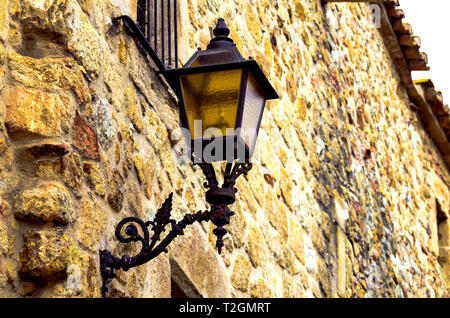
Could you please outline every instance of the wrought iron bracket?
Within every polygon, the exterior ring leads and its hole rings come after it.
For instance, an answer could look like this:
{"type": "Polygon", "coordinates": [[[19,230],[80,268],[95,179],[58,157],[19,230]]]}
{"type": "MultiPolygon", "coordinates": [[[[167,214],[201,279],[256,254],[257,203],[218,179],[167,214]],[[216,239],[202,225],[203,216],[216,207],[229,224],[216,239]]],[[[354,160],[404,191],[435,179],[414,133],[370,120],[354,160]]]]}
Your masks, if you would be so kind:
{"type": "Polygon", "coordinates": [[[141,251],[136,255],[132,257],[125,255],[121,257],[114,256],[109,250],[100,250],[100,269],[102,280],[102,297],[105,298],[108,291],[108,284],[116,277],[115,270],[126,270],[146,263],[163,252],[168,253],[167,246],[178,236],[183,235],[186,227],[196,222],[210,221],[217,227],[212,231],[217,238],[216,245],[220,254],[224,245],[223,237],[228,233],[224,226],[230,224],[230,217],[235,214],[227,206],[235,202],[235,194],[237,190],[235,186],[236,180],[240,175],[248,173],[252,167],[251,162],[237,162],[233,168],[231,163],[227,163],[222,187],[219,187],[214,168],[211,163],[198,163],[208,181],[203,184],[208,190],[206,194],[206,201],[212,205],[210,211],[200,211],[194,214],[186,214],[180,222],[171,219],[173,193],[171,193],[156,214],[154,220],[145,222],[135,217],[128,217],[119,222],[115,231],[116,238],[122,243],[140,242],[142,246],[141,251]],[[161,235],[170,223],[171,230],[161,241],[161,235]],[[139,234],[138,228],[135,224],[139,226],[143,235],[139,234]],[[149,227],[151,227],[152,237],[150,237],[149,227]]]}

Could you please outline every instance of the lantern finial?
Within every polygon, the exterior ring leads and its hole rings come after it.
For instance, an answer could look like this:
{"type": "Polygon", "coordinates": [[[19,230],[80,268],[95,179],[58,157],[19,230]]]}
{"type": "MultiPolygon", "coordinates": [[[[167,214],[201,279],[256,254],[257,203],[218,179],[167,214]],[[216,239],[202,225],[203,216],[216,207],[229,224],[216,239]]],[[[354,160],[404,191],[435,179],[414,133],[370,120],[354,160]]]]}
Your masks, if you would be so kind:
{"type": "Polygon", "coordinates": [[[230,29],[227,26],[223,18],[220,18],[219,17],[218,22],[213,32],[216,37],[223,36],[227,37],[230,33],[230,29]]]}
{"type": "Polygon", "coordinates": [[[223,18],[219,18],[216,26],[212,33],[216,36],[211,41],[207,48],[208,49],[213,49],[231,47],[236,46],[231,38],[228,37],[229,33],[230,35],[230,30],[227,26],[223,18]]]}

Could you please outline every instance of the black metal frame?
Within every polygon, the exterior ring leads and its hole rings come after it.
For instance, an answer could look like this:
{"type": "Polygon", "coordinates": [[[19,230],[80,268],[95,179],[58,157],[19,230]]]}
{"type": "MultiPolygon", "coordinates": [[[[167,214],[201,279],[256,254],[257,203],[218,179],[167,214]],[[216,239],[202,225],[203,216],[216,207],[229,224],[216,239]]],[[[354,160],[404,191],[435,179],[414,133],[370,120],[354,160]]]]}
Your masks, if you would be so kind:
{"type": "Polygon", "coordinates": [[[217,238],[216,245],[220,254],[224,245],[223,237],[228,233],[224,226],[230,224],[230,217],[235,214],[227,206],[235,202],[236,180],[242,174],[246,175],[252,168],[250,161],[242,163],[237,162],[233,168],[232,163],[227,163],[223,185],[219,187],[214,168],[211,163],[199,163],[198,165],[202,170],[207,180],[203,186],[209,189],[206,193],[206,201],[211,204],[211,210],[192,214],[186,214],[180,222],[171,219],[172,202],[173,194],[172,192],[156,214],[154,220],[145,222],[135,217],[128,217],[119,222],[115,231],[116,238],[123,243],[140,242],[142,246],[141,251],[136,255],[131,257],[125,254],[121,257],[114,256],[110,250],[100,250],[100,269],[102,280],[102,297],[105,298],[108,291],[108,284],[116,277],[115,270],[122,270],[127,271],[132,268],[146,263],[163,252],[168,253],[167,246],[178,236],[183,235],[186,227],[196,222],[210,221],[217,227],[212,231],[217,238]],[[170,223],[172,230],[161,240],[161,235],[170,223]],[[144,236],[141,236],[137,227],[133,223],[138,224],[144,236]],[[125,233],[127,237],[122,236],[122,231],[126,224],[125,233]],[[153,234],[150,238],[149,230],[150,226],[153,234]]]}

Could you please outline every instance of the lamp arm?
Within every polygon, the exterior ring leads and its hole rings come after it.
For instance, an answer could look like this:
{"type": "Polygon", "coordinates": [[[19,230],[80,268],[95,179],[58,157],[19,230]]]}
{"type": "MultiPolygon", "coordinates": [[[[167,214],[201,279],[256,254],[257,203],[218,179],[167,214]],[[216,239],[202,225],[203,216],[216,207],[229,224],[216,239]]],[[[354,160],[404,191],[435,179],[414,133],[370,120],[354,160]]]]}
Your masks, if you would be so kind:
{"type": "Polygon", "coordinates": [[[100,250],[100,269],[102,280],[102,297],[105,298],[108,290],[107,285],[116,275],[113,271],[122,269],[126,271],[132,268],[146,263],[163,252],[168,253],[167,247],[176,237],[184,234],[184,230],[187,226],[197,222],[210,221],[217,227],[212,231],[217,237],[216,246],[220,254],[224,245],[223,237],[228,233],[224,226],[230,223],[230,217],[235,214],[227,206],[235,202],[234,194],[237,190],[234,186],[237,178],[242,174],[246,175],[253,166],[248,160],[247,162],[237,162],[233,168],[231,163],[227,164],[222,187],[219,187],[215,172],[211,163],[202,163],[198,164],[203,171],[207,180],[204,185],[209,189],[207,196],[210,200],[211,207],[210,211],[200,212],[193,214],[186,214],[180,222],[171,219],[173,193],[171,193],[156,214],[153,220],[145,222],[138,218],[134,217],[128,217],[119,222],[116,228],[115,233],[116,238],[122,243],[140,242],[142,246],[141,251],[136,255],[132,257],[126,254],[121,257],[114,256],[109,250],[100,250]],[[170,223],[172,227],[170,232],[161,241],[161,235],[170,223]],[[150,225],[153,234],[150,238],[149,229],[150,225]],[[139,226],[140,232],[138,228],[135,224],[139,226]],[[121,233],[125,232],[125,236],[121,233]]]}
{"type": "Polygon", "coordinates": [[[186,214],[182,220],[178,222],[169,219],[171,211],[166,209],[171,208],[172,194],[171,194],[156,215],[155,220],[144,223],[141,219],[134,217],[125,218],[117,225],[115,234],[117,239],[123,243],[127,243],[140,241],[142,245],[141,251],[136,255],[132,257],[125,254],[120,258],[113,255],[109,250],[100,250],[100,269],[103,282],[102,287],[102,297],[105,298],[108,289],[107,285],[116,275],[113,271],[121,269],[126,271],[132,268],[146,263],[163,252],[168,253],[167,247],[177,236],[185,234],[183,230],[188,226],[196,222],[210,221],[212,212],[208,211],[191,214],[186,214]],[[172,229],[162,241],[155,247],[156,243],[160,240],[160,235],[168,224],[172,224],[172,229]],[[154,234],[150,243],[148,226],[153,224],[154,234]],[[143,237],[139,235],[137,227],[129,222],[138,224],[144,234],[143,237]],[[122,234],[122,228],[129,223],[125,230],[126,238],[122,234]]]}

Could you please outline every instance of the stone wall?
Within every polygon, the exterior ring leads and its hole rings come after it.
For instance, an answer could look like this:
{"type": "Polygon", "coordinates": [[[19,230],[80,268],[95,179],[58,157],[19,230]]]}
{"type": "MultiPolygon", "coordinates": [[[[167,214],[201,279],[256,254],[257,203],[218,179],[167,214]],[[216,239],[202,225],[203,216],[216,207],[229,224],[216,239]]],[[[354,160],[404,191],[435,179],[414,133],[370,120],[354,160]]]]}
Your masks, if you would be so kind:
{"type": "MultiPolygon", "coordinates": [[[[111,297],[170,297],[171,284],[176,283],[187,296],[230,297],[347,297],[400,296],[449,297],[448,278],[450,267],[449,217],[450,175],[436,148],[423,129],[420,119],[411,107],[378,31],[372,26],[367,4],[330,4],[323,8],[319,1],[211,0],[180,0],[180,62],[184,64],[197,47],[205,48],[218,17],[226,18],[232,37],[245,57],[254,56],[282,98],[267,105],[253,161],[254,167],[248,175],[237,180],[238,196],[222,256],[215,251],[211,224],[193,225],[171,245],[168,252],[147,264],[118,274],[111,287],[111,297]]],[[[150,220],[167,196],[174,191],[174,218],[181,219],[184,213],[207,209],[204,199],[203,174],[191,165],[179,165],[170,154],[180,122],[176,99],[121,26],[111,24],[111,17],[126,14],[136,18],[136,0],[3,0],[0,4],[0,296],[67,297],[100,297],[99,249],[110,248],[116,255],[137,253],[140,246],[123,246],[114,237],[115,225],[127,215],[150,220]]]]}

